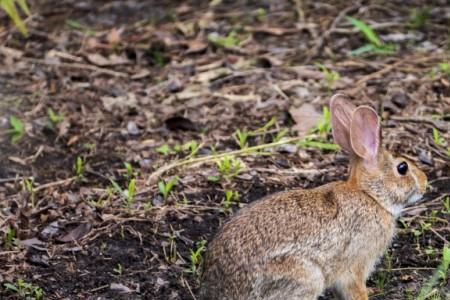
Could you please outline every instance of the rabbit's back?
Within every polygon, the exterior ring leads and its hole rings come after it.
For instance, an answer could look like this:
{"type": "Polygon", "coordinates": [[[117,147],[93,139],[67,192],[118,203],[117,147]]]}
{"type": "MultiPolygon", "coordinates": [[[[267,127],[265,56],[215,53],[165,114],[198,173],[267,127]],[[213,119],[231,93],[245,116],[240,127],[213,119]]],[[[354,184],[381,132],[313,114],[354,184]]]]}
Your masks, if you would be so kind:
{"type": "MultiPolygon", "coordinates": [[[[373,199],[361,192],[353,190],[344,182],[336,182],[311,190],[295,190],[278,193],[265,198],[243,209],[226,224],[211,243],[206,258],[202,286],[203,299],[260,299],[251,295],[258,283],[271,268],[280,269],[287,265],[287,272],[297,273],[308,272],[311,279],[317,268],[317,282],[322,280],[324,285],[332,284],[337,274],[344,271],[354,258],[363,259],[380,255],[393,234],[393,218],[375,203],[373,199]],[[367,248],[369,242],[374,244],[367,248]]],[[[289,283],[285,282],[286,286],[282,289],[289,295],[289,283]]],[[[302,274],[291,274],[294,280],[302,274]]]]}

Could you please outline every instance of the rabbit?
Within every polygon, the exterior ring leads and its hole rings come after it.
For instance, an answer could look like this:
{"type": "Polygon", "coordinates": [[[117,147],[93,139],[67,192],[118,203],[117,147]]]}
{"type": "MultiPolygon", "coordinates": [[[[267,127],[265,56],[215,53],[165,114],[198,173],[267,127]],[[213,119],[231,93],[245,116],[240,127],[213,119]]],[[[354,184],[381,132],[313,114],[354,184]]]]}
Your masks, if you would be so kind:
{"type": "Polygon", "coordinates": [[[284,300],[288,299],[309,300],[317,299],[325,289],[331,289],[338,298],[344,300],[368,300],[365,282],[379,258],[387,248],[395,233],[396,218],[401,212],[403,207],[419,200],[425,192],[427,181],[426,175],[407,159],[394,156],[381,146],[380,122],[377,113],[369,106],[354,106],[344,94],[338,94],[331,97],[330,104],[332,132],[335,142],[350,155],[350,173],[347,180],[329,183],[313,189],[297,189],[276,193],[255,202],[242,209],[226,223],[209,245],[206,253],[200,287],[200,300],[284,300]]]}

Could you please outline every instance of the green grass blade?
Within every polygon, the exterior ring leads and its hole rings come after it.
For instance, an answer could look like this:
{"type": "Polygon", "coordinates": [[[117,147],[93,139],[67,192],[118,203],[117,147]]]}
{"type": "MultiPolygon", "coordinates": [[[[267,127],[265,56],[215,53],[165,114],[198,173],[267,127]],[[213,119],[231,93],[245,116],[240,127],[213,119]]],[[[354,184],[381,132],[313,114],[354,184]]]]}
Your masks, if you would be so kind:
{"type": "Polygon", "coordinates": [[[350,17],[347,16],[346,19],[351,23],[364,34],[367,40],[374,45],[378,47],[381,47],[383,43],[382,42],[379,38],[378,36],[372,28],[364,22],[360,20],[350,17]]]}
{"type": "Polygon", "coordinates": [[[301,147],[309,147],[316,148],[324,150],[328,150],[337,151],[340,149],[339,145],[330,143],[326,143],[318,141],[307,140],[303,140],[299,142],[298,141],[298,146],[301,147]]]}
{"type": "Polygon", "coordinates": [[[24,36],[26,37],[28,36],[28,32],[26,27],[25,24],[21,18],[15,5],[15,4],[14,0],[0,0],[0,5],[5,11],[8,15],[13,21],[15,25],[24,36]]]}
{"type": "Polygon", "coordinates": [[[12,127],[14,131],[19,132],[23,132],[24,130],[24,125],[22,121],[18,118],[14,116],[11,116],[10,119],[10,124],[12,127]]]}
{"type": "Polygon", "coordinates": [[[30,11],[28,6],[26,0],[16,0],[19,6],[24,13],[28,16],[30,16],[30,11]]]}
{"type": "Polygon", "coordinates": [[[431,292],[434,286],[438,283],[439,279],[441,279],[442,275],[442,274],[446,274],[449,270],[450,260],[450,248],[446,246],[444,246],[442,258],[441,263],[436,269],[429,281],[427,281],[421,289],[418,296],[417,295],[417,300],[425,300],[427,297],[431,292]]]}
{"type": "Polygon", "coordinates": [[[363,46],[351,51],[350,54],[354,56],[358,56],[365,53],[374,51],[376,48],[376,46],[372,44],[367,44],[363,46]]]}

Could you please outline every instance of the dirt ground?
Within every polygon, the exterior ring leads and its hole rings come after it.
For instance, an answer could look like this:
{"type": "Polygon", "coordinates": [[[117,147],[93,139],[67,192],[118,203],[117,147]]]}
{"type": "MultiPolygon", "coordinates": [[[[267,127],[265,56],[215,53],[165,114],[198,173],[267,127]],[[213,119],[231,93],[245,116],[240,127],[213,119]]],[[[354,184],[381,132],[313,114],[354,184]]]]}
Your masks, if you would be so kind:
{"type": "MultiPolygon", "coordinates": [[[[383,143],[387,148],[416,162],[427,174],[431,186],[423,201],[406,209],[398,223],[398,234],[368,282],[371,299],[414,299],[441,261],[442,250],[450,241],[450,68],[450,5],[448,1],[226,1],[72,1],[29,1],[32,15],[26,19],[30,37],[24,38],[1,11],[0,20],[0,299],[38,298],[33,292],[23,296],[7,287],[19,279],[43,290],[44,299],[195,299],[199,284],[197,268],[201,267],[201,240],[210,241],[221,225],[239,208],[270,193],[296,187],[309,188],[346,177],[348,156],[331,148],[332,138],[328,130],[310,133],[323,116],[322,110],[334,92],[343,92],[351,96],[355,103],[373,105],[383,116],[383,143]],[[370,24],[386,45],[393,45],[392,53],[368,52],[353,56],[351,52],[369,42],[344,16],[351,16],[370,24]],[[217,162],[224,162],[221,154],[242,149],[235,131],[248,132],[247,148],[273,143],[277,144],[250,151],[238,152],[233,156],[242,169],[220,172],[217,162]],[[179,179],[165,198],[160,191],[161,181],[168,182],[175,177],[179,179]],[[318,145],[292,142],[306,135],[322,143],[318,145]],[[11,115],[22,121],[23,129],[11,132],[11,115]],[[238,192],[239,196],[226,201],[226,191],[238,192]],[[198,263],[192,260],[192,252],[200,252],[198,263]]],[[[450,273],[433,288],[434,299],[450,299],[450,273]]],[[[334,299],[328,293],[321,299],[334,299]]]]}

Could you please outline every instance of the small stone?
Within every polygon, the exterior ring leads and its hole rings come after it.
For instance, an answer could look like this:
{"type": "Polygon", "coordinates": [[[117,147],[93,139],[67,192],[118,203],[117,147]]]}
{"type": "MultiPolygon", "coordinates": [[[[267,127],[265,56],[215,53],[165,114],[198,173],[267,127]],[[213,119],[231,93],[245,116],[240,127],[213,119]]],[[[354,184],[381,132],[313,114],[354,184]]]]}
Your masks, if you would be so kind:
{"type": "Polygon", "coordinates": [[[198,149],[198,154],[201,155],[209,155],[213,154],[212,150],[210,148],[206,147],[200,147],[202,148],[198,149]]]}
{"type": "Polygon", "coordinates": [[[176,78],[172,80],[168,83],[168,88],[169,92],[173,93],[180,92],[183,88],[182,82],[178,79],[176,78]]]}
{"type": "Polygon", "coordinates": [[[140,131],[138,127],[134,121],[129,121],[127,124],[127,132],[131,135],[135,136],[140,134],[140,131]]]}
{"type": "Polygon", "coordinates": [[[300,98],[303,99],[308,98],[310,96],[310,92],[307,88],[303,87],[298,87],[294,89],[295,94],[300,98]]]}
{"type": "Polygon", "coordinates": [[[199,223],[203,223],[204,222],[203,218],[199,216],[196,216],[193,218],[194,222],[199,223]]]}
{"type": "Polygon", "coordinates": [[[389,112],[393,114],[395,114],[399,111],[397,110],[399,109],[396,107],[400,105],[395,106],[392,101],[385,101],[383,104],[383,108],[385,112],[389,112]]]}
{"type": "Polygon", "coordinates": [[[28,256],[27,261],[28,262],[33,265],[35,265],[43,267],[49,267],[50,265],[48,256],[39,254],[32,254],[28,256]]]}
{"type": "Polygon", "coordinates": [[[405,108],[409,103],[411,99],[408,94],[401,92],[396,92],[391,96],[391,100],[397,107],[401,108],[405,108]]]}
{"type": "Polygon", "coordinates": [[[162,196],[160,195],[155,196],[152,200],[153,207],[154,206],[162,206],[164,204],[164,200],[162,196]]]}
{"type": "Polygon", "coordinates": [[[0,117],[0,128],[4,129],[8,129],[10,125],[9,126],[9,122],[7,118],[5,117],[0,117]]]}
{"type": "Polygon", "coordinates": [[[41,232],[41,237],[46,240],[58,234],[60,230],[60,225],[58,221],[53,221],[55,222],[52,222],[44,228],[41,232]]]}
{"type": "Polygon", "coordinates": [[[152,165],[153,161],[154,160],[146,158],[144,159],[139,160],[139,164],[141,168],[149,169],[152,165]]]}
{"type": "Polygon", "coordinates": [[[277,147],[277,152],[282,153],[293,153],[297,152],[298,148],[298,146],[294,144],[284,144],[277,147]]]}
{"type": "Polygon", "coordinates": [[[431,156],[425,150],[421,149],[419,150],[419,154],[418,156],[421,162],[423,162],[425,164],[432,166],[434,165],[434,162],[431,156]]]}

